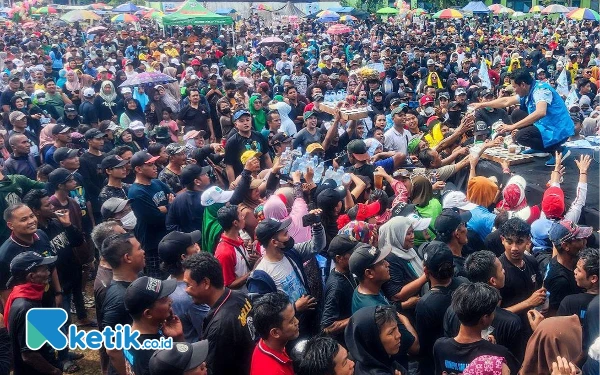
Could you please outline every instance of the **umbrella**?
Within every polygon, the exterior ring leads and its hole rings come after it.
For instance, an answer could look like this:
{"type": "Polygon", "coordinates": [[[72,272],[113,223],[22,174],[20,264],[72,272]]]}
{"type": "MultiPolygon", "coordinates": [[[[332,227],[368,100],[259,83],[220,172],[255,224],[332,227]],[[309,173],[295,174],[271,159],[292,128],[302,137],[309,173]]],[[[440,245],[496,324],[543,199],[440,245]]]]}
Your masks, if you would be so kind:
{"type": "Polygon", "coordinates": [[[433,18],[444,19],[450,19],[463,18],[463,15],[457,10],[449,8],[448,8],[438,12],[433,15],[433,18]]]}
{"type": "Polygon", "coordinates": [[[61,19],[67,22],[72,22],[86,20],[100,20],[101,18],[100,16],[91,11],[87,10],[75,10],[68,12],[61,16],[61,19]]]}
{"type": "Polygon", "coordinates": [[[349,33],[353,30],[351,27],[341,24],[335,24],[328,28],[327,33],[332,35],[336,35],[349,33]]]}
{"type": "Polygon", "coordinates": [[[525,13],[517,11],[518,12],[514,12],[511,16],[512,18],[516,18],[521,17],[526,15],[525,13]]]}
{"type": "Polygon", "coordinates": [[[357,18],[351,15],[344,15],[342,16],[341,16],[339,21],[344,22],[352,21],[353,22],[358,20],[357,18]]]}
{"type": "Polygon", "coordinates": [[[99,34],[104,32],[108,29],[106,27],[102,26],[95,26],[97,27],[92,27],[85,32],[88,34],[99,34]]]}
{"type": "Polygon", "coordinates": [[[134,13],[139,10],[141,9],[135,5],[131,3],[126,3],[118,6],[113,9],[114,12],[129,13],[134,13]]]}
{"type": "Polygon", "coordinates": [[[22,24],[21,27],[26,29],[29,28],[34,28],[37,24],[37,22],[33,21],[29,21],[22,24]]]}
{"type": "Polygon", "coordinates": [[[158,72],[144,72],[129,78],[121,84],[120,83],[119,87],[133,86],[137,86],[142,85],[149,86],[157,84],[163,84],[177,81],[176,79],[166,74],[158,72]]]}
{"type": "Polygon", "coordinates": [[[497,14],[511,14],[515,12],[513,9],[507,7],[503,7],[505,8],[500,9],[497,14]]]}
{"type": "Polygon", "coordinates": [[[554,4],[548,6],[541,11],[542,14],[546,14],[563,13],[568,13],[569,9],[562,5],[554,4]]]}
{"type": "Polygon", "coordinates": [[[600,14],[597,12],[591,9],[587,8],[579,8],[569,12],[566,16],[566,17],[574,20],[595,20],[600,21],[600,14]]]}
{"type": "Polygon", "coordinates": [[[392,14],[398,14],[398,10],[394,8],[390,7],[385,7],[380,9],[375,13],[380,14],[385,14],[383,15],[392,14]]]}
{"type": "Polygon", "coordinates": [[[412,10],[411,13],[416,16],[420,16],[427,13],[427,11],[421,8],[419,8],[412,10]]]}
{"type": "Polygon", "coordinates": [[[120,14],[111,18],[111,22],[115,23],[120,22],[130,23],[134,23],[139,21],[138,17],[135,16],[131,14],[120,14]]]}
{"type": "Polygon", "coordinates": [[[488,9],[494,13],[496,14],[497,12],[501,10],[504,6],[500,4],[493,4],[489,6],[488,5],[488,9]]]}
{"type": "Polygon", "coordinates": [[[258,4],[255,8],[256,10],[265,11],[271,11],[271,7],[267,5],[263,4],[258,4]]]}
{"type": "Polygon", "coordinates": [[[322,22],[335,22],[339,20],[341,16],[337,13],[329,10],[325,10],[320,12],[317,15],[317,19],[322,22]]]}
{"type": "Polygon", "coordinates": [[[104,3],[94,3],[90,5],[90,7],[91,9],[100,10],[107,8],[107,5],[104,3]]]}
{"type": "Polygon", "coordinates": [[[529,13],[539,13],[545,8],[541,7],[543,6],[537,5],[533,7],[529,10],[529,13]]]}
{"type": "Polygon", "coordinates": [[[38,8],[35,12],[35,13],[42,14],[56,14],[57,12],[58,11],[54,8],[49,6],[45,7],[38,8]]]}
{"type": "Polygon", "coordinates": [[[285,41],[277,37],[269,37],[262,39],[259,43],[259,45],[264,46],[268,46],[285,44],[285,41]]]}

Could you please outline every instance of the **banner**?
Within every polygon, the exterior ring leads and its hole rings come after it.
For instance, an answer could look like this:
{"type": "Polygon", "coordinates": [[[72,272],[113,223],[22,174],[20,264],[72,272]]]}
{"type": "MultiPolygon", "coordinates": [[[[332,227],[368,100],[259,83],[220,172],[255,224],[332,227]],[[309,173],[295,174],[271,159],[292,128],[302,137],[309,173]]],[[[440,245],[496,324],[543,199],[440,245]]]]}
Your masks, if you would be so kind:
{"type": "Polygon", "coordinates": [[[557,85],[556,90],[559,95],[563,97],[565,97],[570,94],[569,93],[569,85],[566,73],[566,68],[563,68],[557,80],[557,85]]]}
{"type": "Polygon", "coordinates": [[[481,80],[483,86],[491,90],[492,86],[490,79],[487,65],[486,60],[484,57],[482,57],[479,72],[479,76],[481,80]]]}

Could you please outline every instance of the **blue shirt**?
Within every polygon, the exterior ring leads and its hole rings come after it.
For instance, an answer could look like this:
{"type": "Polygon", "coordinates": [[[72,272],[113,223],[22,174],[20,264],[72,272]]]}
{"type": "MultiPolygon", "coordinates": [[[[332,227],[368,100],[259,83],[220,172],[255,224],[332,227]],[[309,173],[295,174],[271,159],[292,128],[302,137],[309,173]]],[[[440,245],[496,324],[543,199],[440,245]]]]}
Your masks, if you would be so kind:
{"type": "Polygon", "coordinates": [[[485,241],[486,237],[491,233],[493,228],[496,215],[490,212],[485,208],[481,206],[477,206],[477,207],[470,211],[472,216],[470,220],[467,223],[467,228],[471,230],[476,232],[480,237],[482,241],[485,241]]]}
{"type": "Polygon", "coordinates": [[[172,308],[174,313],[181,321],[186,342],[191,343],[199,341],[202,336],[202,330],[204,319],[211,308],[205,304],[195,305],[192,299],[185,291],[186,286],[183,281],[178,281],[176,289],[170,296],[173,301],[172,308]]]}

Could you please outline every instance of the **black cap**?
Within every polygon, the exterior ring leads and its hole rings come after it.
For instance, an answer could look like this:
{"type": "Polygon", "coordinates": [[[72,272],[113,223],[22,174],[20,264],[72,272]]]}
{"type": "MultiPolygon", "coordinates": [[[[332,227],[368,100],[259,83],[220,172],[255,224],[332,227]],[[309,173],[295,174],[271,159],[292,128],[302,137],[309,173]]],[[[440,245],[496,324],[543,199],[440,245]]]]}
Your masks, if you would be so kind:
{"type": "Polygon", "coordinates": [[[130,284],[127,288],[124,299],[124,303],[127,311],[133,315],[138,314],[151,307],[153,303],[160,299],[170,295],[174,292],[177,286],[177,282],[175,279],[161,280],[146,276],[138,278],[130,284]]]}
{"type": "Polygon", "coordinates": [[[377,248],[367,244],[361,243],[354,249],[349,261],[350,270],[355,276],[361,277],[364,275],[364,271],[385,258],[391,251],[391,247],[387,246],[380,250],[377,248]]]}
{"type": "Polygon", "coordinates": [[[355,158],[360,161],[365,161],[371,158],[368,153],[368,149],[365,142],[360,139],[356,139],[349,142],[347,146],[347,152],[355,158]]]}
{"type": "Polygon", "coordinates": [[[209,173],[211,168],[208,166],[201,167],[196,164],[190,164],[183,168],[179,176],[180,181],[183,186],[185,186],[193,182],[197,178],[202,175],[205,175],[209,173]]]}
{"type": "Polygon", "coordinates": [[[164,236],[158,245],[158,253],[161,260],[169,264],[173,264],[181,260],[181,255],[186,253],[186,249],[201,240],[201,230],[197,230],[190,233],[186,233],[177,231],[173,231],[164,236]]]}
{"type": "Polygon", "coordinates": [[[124,199],[116,197],[111,197],[104,202],[101,207],[101,214],[104,219],[107,220],[110,218],[114,217],[114,215],[124,210],[127,205],[132,201],[130,200],[124,199]]]}
{"type": "Polygon", "coordinates": [[[74,178],[74,173],[73,173],[68,170],[64,168],[57,168],[49,174],[48,179],[48,181],[51,185],[56,186],[59,184],[63,184],[70,180],[74,178]]]}
{"type": "Polygon", "coordinates": [[[10,287],[14,280],[14,276],[18,273],[21,273],[30,271],[37,266],[53,264],[57,260],[56,256],[45,257],[33,251],[25,251],[15,256],[10,263],[10,271],[12,276],[9,279],[6,286],[10,287]]]}
{"type": "Polygon", "coordinates": [[[434,272],[438,272],[441,266],[448,263],[453,265],[453,255],[449,247],[445,243],[438,241],[434,240],[425,246],[424,250],[423,260],[423,264],[430,270],[434,272]]]}
{"type": "Polygon", "coordinates": [[[140,166],[147,163],[152,163],[158,160],[159,156],[153,156],[147,152],[145,151],[139,151],[134,154],[130,160],[131,166],[133,168],[140,166]]]}
{"type": "Polygon", "coordinates": [[[272,218],[268,218],[260,222],[255,229],[255,233],[256,237],[260,243],[265,247],[271,239],[279,232],[289,227],[291,223],[291,219],[286,219],[282,221],[277,220],[272,218]]]}
{"type": "Polygon", "coordinates": [[[414,204],[408,204],[405,202],[400,202],[394,206],[391,211],[392,217],[401,216],[405,217],[417,211],[414,204]]]}
{"type": "Polygon", "coordinates": [[[337,183],[332,179],[326,179],[321,182],[321,183],[316,189],[315,193],[315,197],[319,197],[317,196],[323,191],[327,189],[334,189],[337,187],[337,183]]]}
{"type": "Polygon", "coordinates": [[[183,342],[176,342],[171,349],[161,350],[155,351],[150,359],[149,363],[150,375],[156,375],[168,374],[171,375],[182,375],[186,372],[196,368],[206,361],[208,355],[209,345],[208,340],[203,340],[191,344],[183,342]]]}
{"type": "Polygon", "coordinates": [[[117,155],[111,155],[106,157],[102,160],[101,165],[102,166],[100,166],[102,170],[116,168],[124,166],[129,163],[129,161],[123,159],[117,155]]]}
{"type": "Polygon", "coordinates": [[[492,96],[494,95],[492,91],[488,89],[484,89],[479,92],[479,97],[484,98],[487,96],[492,96]]]}
{"type": "MultiPolygon", "coordinates": [[[[78,150],[74,149],[71,149],[67,147],[61,147],[57,149],[56,149],[53,155],[53,159],[54,159],[56,163],[60,163],[60,162],[70,158],[75,157],[78,155],[78,150]]],[[[56,124],[55,127],[57,126],[56,124]]]]}
{"type": "Polygon", "coordinates": [[[328,254],[333,260],[337,254],[341,256],[346,254],[352,252],[355,247],[361,243],[352,237],[345,235],[336,235],[331,241],[328,250],[328,254]]]}
{"type": "Polygon", "coordinates": [[[75,105],[71,104],[66,104],[64,107],[64,112],[67,113],[77,113],[77,110],[75,105]]]}
{"type": "Polygon", "coordinates": [[[486,122],[482,121],[476,121],[474,127],[474,135],[476,135],[487,134],[489,131],[486,122]]]}
{"type": "Polygon", "coordinates": [[[20,80],[20,77],[18,75],[12,74],[11,76],[10,74],[9,81],[17,80],[20,80]]]}
{"type": "Polygon", "coordinates": [[[56,135],[61,134],[68,133],[72,132],[72,128],[64,124],[57,124],[52,127],[52,135],[56,135]]]}
{"type": "Polygon", "coordinates": [[[272,146],[279,144],[284,143],[291,140],[292,138],[284,132],[279,132],[273,136],[270,141],[272,146]]]}
{"type": "Polygon", "coordinates": [[[86,140],[90,140],[96,138],[102,138],[106,136],[106,134],[95,128],[94,128],[87,130],[84,135],[86,140]]]}
{"type": "Polygon", "coordinates": [[[448,105],[448,109],[458,107],[460,107],[460,104],[456,101],[451,101],[448,105]]]}
{"type": "Polygon", "coordinates": [[[435,221],[434,226],[435,231],[439,234],[446,233],[450,233],[454,231],[458,228],[461,223],[465,223],[469,221],[471,217],[471,213],[469,211],[460,213],[455,209],[451,208],[447,208],[442,211],[435,221]]]}

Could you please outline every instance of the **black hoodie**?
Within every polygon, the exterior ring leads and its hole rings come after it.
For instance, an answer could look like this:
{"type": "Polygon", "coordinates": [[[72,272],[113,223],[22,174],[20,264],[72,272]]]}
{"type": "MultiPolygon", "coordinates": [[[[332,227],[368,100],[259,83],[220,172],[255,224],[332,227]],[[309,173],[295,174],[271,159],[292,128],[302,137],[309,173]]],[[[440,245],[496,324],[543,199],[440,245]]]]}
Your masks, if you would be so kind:
{"type": "Polygon", "coordinates": [[[391,358],[386,352],[380,340],[380,332],[375,321],[375,306],[368,306],[360,309],[352,316],[345,331],[345,340],[348,345],[348,349],[355,364],[354,375],[394,375],[396,370],[400,370],[401,374],[406,374],[406,370],[391,358]]]}

